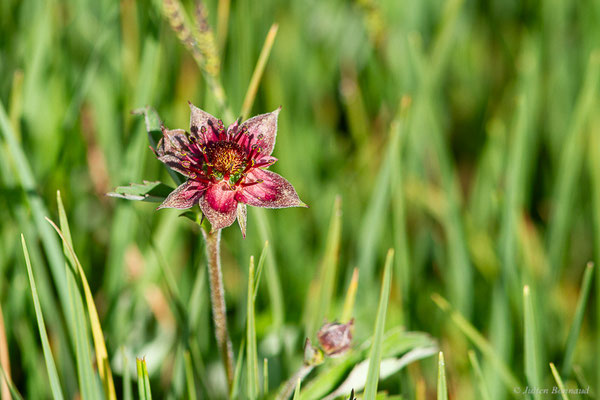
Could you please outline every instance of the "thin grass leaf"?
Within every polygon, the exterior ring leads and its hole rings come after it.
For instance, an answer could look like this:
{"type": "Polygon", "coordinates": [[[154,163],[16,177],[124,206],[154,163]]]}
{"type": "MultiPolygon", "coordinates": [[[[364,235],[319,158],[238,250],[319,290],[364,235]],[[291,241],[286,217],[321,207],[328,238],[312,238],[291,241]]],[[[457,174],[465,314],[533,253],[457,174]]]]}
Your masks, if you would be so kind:
{"type": "Polygon", "coordinates": [[[293,400],[299,400],[300,398],[301,380],[302,379],[298,379],[297,384],[294,391],[293,400]]]}
{"type": "Polygon", "coordinates": [[[239,389],[241,378],[241,374],[243,363],[244,357],[245,339],[244,337],[241,341],[235,368],[234,373],[234,377],[230,393],[230,399],[234,399],[238,398],[239,394],[239,389]]]}
{"type": "MultiPolygon", "coordinates": [[[[538,338],[537,327],[531,294],[529,285],[525,285],[523,288],[524,314],[524,348],[525,374],[529,387],[541,388],[542,382],[538,338]]],[[[541,399],[540,393],[534,393],[534,399],[541,399]]]]}
{"type": "Polygon", "coordinates": [[[57,200],[60,222],[63,233],[52,223],[53,227],[57,230],[68,252],[67,256],[76,268],[83,287],[90,323],[92,330],[92,334],[96,355],[96,359],[105,394],[108,399],[116,399],[116,393],[112,373],[110,366],[104,337],[98,314],[93,297],[82,267],[74,251],[67,217],[59,190],[57,193],[57,200]]]}
{"type": "Polygon", "coordinates": [[[269,389],[269,384],[268,363],[268,359],[264,357],[263,362],[263,395],[267,396],[269,389]]]}
{"type": "MultiPolygon", "coordinates": [[[[271,244],[266,251],[266,258],[265,262],[267,287],[270,301],[270,309],[272,314],[274,331],[278,331],[282,327],[285,316],[284,304],[281,284],[274,254],[274,250],[271,244]]],[[[272,243],[269,239],[271,236],[271,232],[267,216],[264,209],[256,207],[251,207],[258,225],[260,241],[272,243]]]]}
{"type": "Polygon", "coordinates": [[[37,293],[37,291],[26,243],[23,235],[21,235],[21,239],[23,251],[26,263],[28,276],[32,294],[38,327],[42,344],[43,351],[46,367],[48,373],[52,395],[55,400],[63,400],[63,395],[53,355],[52,354],[40,305],[37,293]]]}
{"type": "MultiPolygon", "coordinates": [[[[31,168],[29,163],[12,127],[1,102],[0,103],[0,133],[4,138],[7,144],[7,148],[10,153],[10,157],[14,162],[16,175],[29,203],[35,225],[42,241],[43,246],[48,258],[50,269],[64,315],[70,315],[71,311],[70,300],[68,296],[66,276],[63,266],[63,256],[58,242],[48,226],[43,221],[45,215],[50,215],[41,197],[37,195],[37,185],[31,168]]],[[[71,325],[67,323],[67,328],[72,329],[71,325]]],[[[73,332],[69,332],[72,336],[73,332]]]]}
{"type": "MultiPolygon", "coordinates": [[[[593,238],[594,248],[594,256],[596,263],[600,263],[600,128],[600,119],[597,118],[593,120],[592,129],[590,129],[588,148],[588,172],[590,177],[590,181],[592,200],[592,219],[594,234],[593,238]]],[[[595,346],[596,354],[600,354],[600,296],[596,295],[595,307],[596,327],[595,346]]],[[[595,292],[600,294],[600,276],[596,276],[595,292]]],[[[596,387],[600,389],[600,367],[596,372],[596,387]]]]}
{"type": "Polygon", "coordinates": [[[359,273],[359,268],[354,268],[351,280],[347,290],[340,320],[342,323],[346,323],[352,318],[358,285],[359,273]]]}
{"type": "Polygon", "coordinates": [[[548,243],[549,259],[551,263],[552,276],[555,280],[559,276],[564,260],[564,251],[567,241],[567,236],[570,231],[570,224],[572,214],[575,189],[583,160],[584,142],[584,134],[587,121],[594,108],[600,74],[600,50],[595,50],[589,57],[585,75],[577,101],[576,105],[571,117],[561,153],[561,157],[557,168],[558,174],[554,191],[552,215],[549,219],[548,234],[548,243]]]}
{"type": "Polygon", "coordinates": [[[270,28],[261,51],[247,90],[243,103],[241,111],[242,120],[245,120],[251,111],[262,76],[268,60],[278,29],[278,24],[274,23],[270,28]]]}
{"type": "Polygon", "coordinates": [[[341,222],[342,211],[341,210],[341,196],[336,196],[333,207],[331,216],[324,255],[319,271],[315,277],[315,283],[318,289],[318,295],[312,298],[314,303],[311,307],[307,307],[307,310],[314,310],[310,315],[309,323],[307,325],[305,335],[311,338],[328,316],[331,303],[333,299],[335,290],[335,284],[340,248],[342,223],[341,222]]]}
{"type": "Polygon", "coordinates": [[[217,21],[217,26],[216,37],[219,53],[222,54],[226,43],[229,23],[230,9],[230,4],[231,0],[218,0],[217,21]]]}
{"type": "Polygon", "coordinates": [[[377,389],[379,378],[379,372],[382,355],[382,344],[385,327],[385,323],[391,283],[391,268],[394,254],[394,250],[390,249],[387,254],[384,269],[384,273],[381,287],[380,298],[376,319],[372,345],[369,357],[369,366],[364,395],[364,400],[375,400],[377,393],[377,389]]]}
{"type": "Polygon", "coordinates": [[[194,374],[192,365],[191,358],[189,351],[185,351],[184,354],[185,372],[186,380],[186,384],[188,396],[189,399],[196,399],[197,397],[195,383],[194,374]]]}
{"type": "Polygon", "coordinates": [[[258,368],[258,362],[256,338],[255,321],[254,296],[254,289],[255,285],[254,281],[255,275],[254,257],[252,255],[250,259],[248,283],[247,310],[246,340],[248,344],[246,351],[247,365],[246,375],[247,381],[247,396],[251,399],[256,399],[258,396],[259,385],[258,368]]]}
{"type": "Polygon", "coordinates": [[[470,362],[472,366],[479,391],[482,400],[491,400],[491,397],[478,360],[476,355],[473,350],[469,350],[468,355],[470,362]]]}
{"type": "Polygon", "coordinates": [[[577,304],[573,320],[567,340],[562,369],[562,375],[568,377],[571,372],[572,362],[584,315],[591,288],[594,269],[594,264],[590,261],[586,267],[584,274],[580,295],[577,304]]]}
{"type": "Polygon", "coordinates": [[[258,263],[256,271],[255,285],[254,290],[254,294],[253,301],[255,302],[259,287],[260,281],[267,254],[267,250],[269,243],[270,242],[266,241],[261,252],[258,263]]]}
{"type": "Polygon", "coordinates": [[[439,352],[438,369],[437,392],[437,400],[448,400],[448,393],[446,380],[445,363],[444,359],[443,352],[439,352]]]}
{"type": "Polygon", "coordinates": [[[431,297],[438,307],[450,316],[451,320],[459,329],[479,350],[493,366],[498,373],[508,390],[513,394],[513,388],[522,386],[513,374],[510,369],[496,352],[489,342],[478,332],[474,326],[461,315],[458,311],[454,310],[447,300],[439,295],[434,293],[431,297]]]}
{"type": "Polygon", "coordinates": [[[563,400],[569,400],[569,396],[568,395],[561,377],[553,363],[549,363],[552,374],[560,390],[560,393],[563,400]]]}
{"type": "Polygon", "coordinates": [[[132,386],[129,366],[128,363],[128,358],[125,351],[125,347],[121,346],[121,352],[123,363],[123,400],[132,400],[132,386]]]}
{"type": "Polygon", "coordinates": [[[11,395],[13,400],[23,400],[23,398],[14,384],[14,383],[10,378],[7,373],[4,369],[0,363],[0,382],[4,382],[7,386],[9,393],[2,393],[2,399],[6,399],[9,400],[11,395]]]}
{"type": "Polygon", "coordinates": [[[152,398],[149,381],[149,378],[145,358],[137,358],[136,361],[137,370],[138,378],[138,388],[139,400],[151,400],[152,398]]]}

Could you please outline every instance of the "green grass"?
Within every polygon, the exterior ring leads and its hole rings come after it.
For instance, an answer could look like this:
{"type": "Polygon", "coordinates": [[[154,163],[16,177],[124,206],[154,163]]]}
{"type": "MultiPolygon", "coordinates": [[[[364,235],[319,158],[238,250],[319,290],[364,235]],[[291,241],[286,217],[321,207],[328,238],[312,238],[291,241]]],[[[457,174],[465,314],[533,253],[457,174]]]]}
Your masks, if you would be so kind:
{"type": "Polygon", "coordinates": [[[196,12],[194,0],[172,1],[166,12],[161,1],[0,1],[0,139],[0,300],[7,344],[0,352],[0,389],[28,399],[66,398],[212,398],[271,398],[294,376],[289,394],[297,399],[348,398],[353,388],[358,398],[422,399],[435,393],[453,399],[516,399],[515,388],[565,386],[600,393],[600,281],[591,264],[600,262],[600,128],[598,82],[600,78],[600,8],[592,2],[477,2],[458,0],[391,1],[205,0],[203,12],[196,12]],[[162,120],[169,128],[188,128],[188,100],[229,122],[281,107],[273,170],[289,179],[310,208],[271,210],[249,208],[245,240],[235,226],[222,232],[222,261],[230,334],[235,355],[234,387],[228,389],[213,334],[205,251],[197,225],[174,210],[155,211],[157,199],[182,179],[155,160],[147,145],[156,144],[162,120]],[[352,350],[305,370],[302,351],[306,336],[318,347],[316,333],[325,320],[354,321],[352,350]],[[142,202],[106,196],[114,191],[127,198],[142,192],[142,202]],[[248,275],[250,256],[256,256],[256,269],[248,275]],[[441,369],[434,355],[441,351],[446,361],[441,369]],[[396,249],[393,261],[385,257],[389,248],[396,249]],[[172,10],[186,17],[181,26],[172,10]]]}

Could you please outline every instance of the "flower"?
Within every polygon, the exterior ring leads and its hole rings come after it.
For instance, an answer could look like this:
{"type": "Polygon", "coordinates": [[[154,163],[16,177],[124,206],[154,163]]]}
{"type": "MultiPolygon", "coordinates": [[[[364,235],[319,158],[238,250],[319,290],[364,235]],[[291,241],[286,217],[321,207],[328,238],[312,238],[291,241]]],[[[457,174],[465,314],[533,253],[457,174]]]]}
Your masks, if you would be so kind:
{"type": "Polygon", "coordinates": [[[344,324],[338,323],[337,322],[324,324],[318,332],[317,335],[319,343],[325,354],[330,357],[341,356],[349,350],[352,339],[352,333],[351,331],[353,327],[354,319],[351,319],[348,323],[344,324]]]}
{"type": "Polygon", "coordinates": [[[278,160],[270,155],[275,145],[279,108],[273,112],[255,116],[240,125],[238,120],[226,129],[221,121],[204,111],[189,103],[191,109],[190,132],[181,129],[169,130],[165,127],[161,127],[163,135],[155,151],[157,158],[169,167],[187,177],[187,181],[171,192],[158,209],[166,208],[187,209],[198,203],[203,214],[211,224],[213,231],[230,226],[237,218],[244,237],[246,222],[246,205],[268,208],[307,207],[299,198],[294,188],[286,179],[266,169],[278,160]]]}

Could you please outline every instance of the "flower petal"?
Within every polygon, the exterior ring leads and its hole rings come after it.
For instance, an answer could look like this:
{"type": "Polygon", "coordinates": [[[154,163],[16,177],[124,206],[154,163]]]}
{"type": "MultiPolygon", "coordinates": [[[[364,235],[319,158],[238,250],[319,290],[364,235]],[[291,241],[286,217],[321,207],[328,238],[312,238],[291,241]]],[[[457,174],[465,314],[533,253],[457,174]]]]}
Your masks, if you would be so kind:
{"type": "Polygon", "coordinates": [[[215,141],[219,139],[215,131],[211,128],[211,124],[216,127],[219,123],[217,118],[206,112],[197,107],[190,102],[188,102],[191,110],[190,125],[190,131],[199,135],[200,139],[205,143],[208,141],[215,141]],[[205,134],[201,134],[202,127],[206,128],[205,134]]]}
{"type": "Polygon", "coordinates": [[[261,181],[260,183],[245,187],[238,191],[236,198],[239,201],[252,206],[270,208],[307,207],[305,203],[300,200],[293,186],[286,179],[271,171],[256,168],[248,172],[245,182],[249,183],[261,181]]]}
{"type": "Polygon", "coordinates": [[[186,151],[189,144],[189,141],[185,131],[181,129],[169,130],[164,127],[162,128],[163,136],[159,141],[156,151],[159,160],[165,164],[170,168],[186,176],[189,176],[189,172],[183,167],[182,162],[183,161],[182,152],[186,151]]]}
{"type": "Polygon", "coordinates": [[[182,184],[169,194],[169,195],[157,209],[167,208],[186,209],[190,208],[196,204],[206,189],[206,185],[197,181],[189,180],[182,184]]]}
{"type": "Polygon", "coordinates": [[[248,151],[252,151],[252,144],[261,149],[259,156],[255,157],[257,160],[265,156],[270,156],[273,151],[275,145],[277,130],[277,123],[278,117],[281,107],[270,113],[258,115],[244,122],[240,127],[240,129],[247,129],[247,134],[253,138],[250,141],[245,143],[248,151]]]}
{"type": "Polygon", "coordinates": [[[210,222],[213,230],[221,229],[230,226],[235,221],[237,214],[237,202],[235,199],[235,192],[229,188],[228,184],[224,182],[210,185],[204,196],[199,199],[199,205],[204,215],[210,222]]]}

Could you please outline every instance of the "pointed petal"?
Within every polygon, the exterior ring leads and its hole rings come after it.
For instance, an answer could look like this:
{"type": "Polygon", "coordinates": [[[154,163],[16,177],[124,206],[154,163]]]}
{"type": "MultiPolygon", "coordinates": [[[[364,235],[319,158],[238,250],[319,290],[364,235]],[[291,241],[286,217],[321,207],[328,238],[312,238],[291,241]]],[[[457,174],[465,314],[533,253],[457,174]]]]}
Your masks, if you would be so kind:
{"type": "Polygon", "coordinates": [[[261,149],[259,156],[256,157],[257,160],[265,156],[270,156],[273,151],[275,145],[277,130],[277,123],[278,117],[281,107],[270,113],[258,115],[244,122],[240,127],[242,129],[246,128],[248,136],[253,135],[251,142],[246,141],[245,144],[249,152],[252,148],[252,144],[261,149]]]}
{"type": "Polygon", "coordinates": [[[220,182],[209,187],[205,193],[199,200],[200,207],[204,215],[210,222],[213,230],[221,229],[230,226],[235,220],[237,216],[237,202],[235,199],[235,192],[229,188],[228,184],[224,182],[220,182]]]}
{"type": "MultiPolygon", "coordinates": [[[[218,140],[218,136],[216,136],[215,132],[211,129],[210,124],[216,127],[218,124],[218,119],[206,112],[197,107],[190,102],[189,105],[191,110],[190,125],[190,131],[196,131],[201,132],[203,126],[206,128],[204,135],[206,141],[214,141],[218,140]]],[[[203,134],[199,133],[201,140],[203,140],[203,134]]]]}
{"type": "Polygon", "coordinates": [[[284,178],[273,172],[256,168],[252,170],[248,173],[246,178],[248,183],[261,180],[262,182],[254,185],[248,186],[239,191],[236,198],[239,201],[252,206],[270,208],[307,207],[307,205],[300,200],[293,186],[284,178]]]}
{"type": "Polygon", "coordinates": [[[183,167],[182,162],[183,161],[182,152],[188,151],[189,142],[185,131],[181,129],[169,130],[163,127],[163,136],[159,141],[156,151],[159,160],[165,164],[170,168],[186,176],[189,176],[189,172],[183,167]]]}
{"type": "Polygon", "coordinates": [[[193,180],[189,180],[182,184],[169,194],[169,195],[157,209],[167,208],[186,209],[190,208],[196,204],[206,189],[205,184],[193,180]]]}
{"type": "Polygon", "coordinates": [[[246,230],[247,212],[247,208],[246,204],[242,203],[238,203],[237,206],[237,220],[244,238],[246,237],[246,230]]]}

